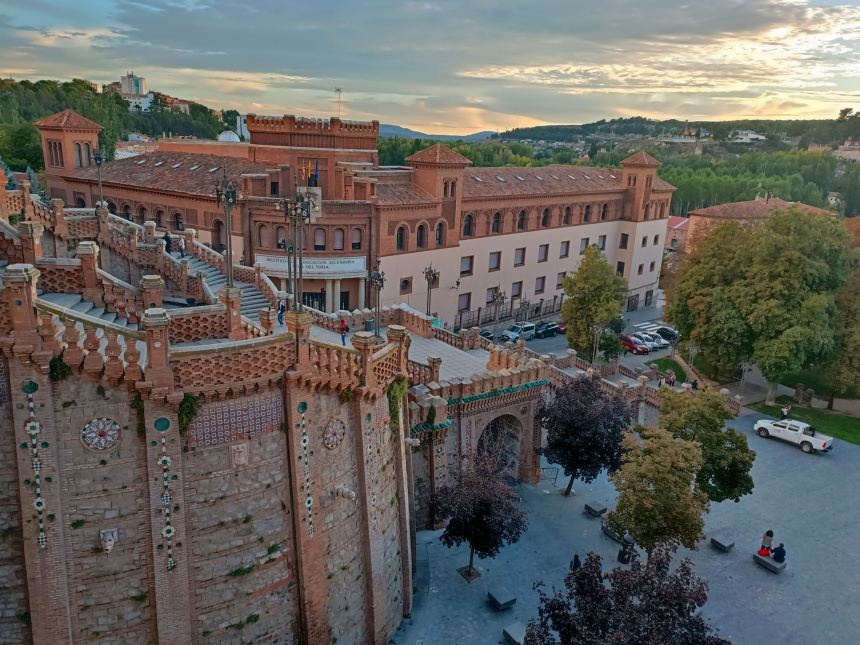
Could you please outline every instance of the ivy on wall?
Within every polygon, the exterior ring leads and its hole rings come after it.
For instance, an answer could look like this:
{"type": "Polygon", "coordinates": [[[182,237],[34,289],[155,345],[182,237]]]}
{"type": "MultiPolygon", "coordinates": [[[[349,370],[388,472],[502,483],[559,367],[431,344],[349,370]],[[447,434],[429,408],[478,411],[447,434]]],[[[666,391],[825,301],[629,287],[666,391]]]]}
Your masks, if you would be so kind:
{"type": "Polygon", "coordinates": [[[397,431],[399,428],[400,404],[408,389],[409,385],[409,379],[404,376],[391,382],[384,390],[389,402],[389,423],[391,431],[397,431]]]}
{"type": "Polygon", "coordinates": [[[178,422],[180,435],[184,435],[190,425],[199,413],[199,397],[186,393],[178,408],[178,422]]]}
{"type": "Polygon", "coordinates": [[[130,403],[130,407],[135,411],[136,417],[136,430],[138,435],[145,438],[146,430],[144,408],[144,403],[141,394],[138,392],[130,403]]]}
{"type": "Polygon", "coordinates": [[[63,352],[61,352],[59,356],[52,358],[49,364],[49,377],[52,382],[61,382],[71,374],[71,368],[63,361],[63,352]]]}

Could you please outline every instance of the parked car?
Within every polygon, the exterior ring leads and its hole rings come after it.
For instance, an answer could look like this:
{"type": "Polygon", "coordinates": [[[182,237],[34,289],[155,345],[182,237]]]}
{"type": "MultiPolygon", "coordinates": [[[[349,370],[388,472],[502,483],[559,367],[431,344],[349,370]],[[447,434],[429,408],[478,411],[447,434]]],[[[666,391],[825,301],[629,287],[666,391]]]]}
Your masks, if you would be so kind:
{"type": "Polygon", "coordinates": [[[563,321],[559,321],[556,325],[558,329],[558,332],[562,334],[566,333],[566,325],[563,321]]]}
{"type": "Polygon", "coordinates": [[[798,445],[805,453],[810,454],[817,450],[825,452],[829,452],[833,447],[833,438],[817,431],[810,425],[796,420],[788,419],[776,421],[762,419],[755,423],[754,428],[758,435],[764,438],[773,437],[798,445]]]}
{"type": "Polygon", "coordinates": [[[540,324],[539,324],[535,332],[535,338],[543,338],[554,337],[559,333],[558,326],[554,323],[545,322],[540,324]]]}
{"type": "Polygon", "coordinates": [[[659,335],[655,332],[648,332],[647,336],[653,340],[657,346],[657,348],[661,349],[670,347],[670,342],[665,339],[659,335]]]}
{"type": "Polygon", "coordinates": [[[634,354],[650,354],[650,348],[641,340],[633,336],[622,334],[620,338],[623,347],[625,347],[630,352],[634,354]]]}
{"type": "Polygon", "coordinates": [[[676,341],[680,340],[680,335],[677,331],[667,327],[659,327],[655,333],[661,337],[669,342],[676,341]]]}
{"type": "Polygon", "coordinates": [[[642,332],[634,332],[633,337],[638,339],[648,346],[651,351],[655,351],[659,349],[659,345],[651,336],[646,333],[642,332]]]}
{"type": "Polygon", "coordinates": [[[492,341],[494,338],[492,330],[482,330],[479,334],[481,337],[492,341]]]}
{"type": "Polygon", "coordinates": [[[534,323],[523,323],[513,325],[504,331],[501,335],[501,340],[514,342],[521,338],[526,341],[531,340],[535,337],[535,333],[536,329],[534,323]]]}

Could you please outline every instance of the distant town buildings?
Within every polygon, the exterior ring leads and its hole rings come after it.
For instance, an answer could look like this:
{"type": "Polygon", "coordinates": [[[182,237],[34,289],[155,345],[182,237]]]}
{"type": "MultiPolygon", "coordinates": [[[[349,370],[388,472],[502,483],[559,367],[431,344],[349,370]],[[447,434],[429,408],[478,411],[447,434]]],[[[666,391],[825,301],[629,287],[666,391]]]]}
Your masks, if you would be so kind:
{"type": "Polygon", "coordinates": [[[852,138],[848,138],[843,145],[839,146],[837,150],[833,153],[835,157],[847,161],[851,161],[853,162],[860,161],[860,142],[852,138]]]}
{"type": "Polygon", "coordinates": [[[676,216],[670,216],[667,221],[667,232],[665,238],[665,250],[670,251],[683,252],[685,248],[690,225],[690,221],[688,218],[676,216]]]}
{"type": "Polygon", "coordinates": [[[132,72],[128,72],[126,76],[121,76],[120,82],[121,84],[121,94],[145,95],[147,94],[145,78],[137,76],[132,72]]]}
{"type": "Polygon", "coordinates": [[[735,143],[751,143],[762,142],[766,140],[766,135],[757,133],[751,130],[739,130],[734,132],[732,141],[735,143]]]}

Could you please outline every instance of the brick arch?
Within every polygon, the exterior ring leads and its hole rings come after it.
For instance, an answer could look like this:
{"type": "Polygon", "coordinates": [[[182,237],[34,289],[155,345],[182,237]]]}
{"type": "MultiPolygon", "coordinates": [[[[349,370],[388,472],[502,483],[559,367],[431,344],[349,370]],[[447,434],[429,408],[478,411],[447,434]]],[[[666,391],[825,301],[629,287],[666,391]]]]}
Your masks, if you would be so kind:
{"type": "Polygon", "coordinates": [[[415,249],[427,249],[432,248],[431,241],[433,233],[430,224],[427,220],[423,219],[417,221],[415,228],[415,249]],[[423,246],[419,246],[418,241],[418,233],[422,226],[424,227],[424,235],[423,246]]]}
{"type": "Polygon", "coordinates": [[[364,226],[353,226],[348,229],[349,241],[348,239],[349,249],[353,250],[352,246],[355,242],[356,232],[358,232],[358,242],[360,246],[359,249],[353,249],[356,250],[360,250],[364,248],[365,244],[365,238],[366,232],[364,226]]]}
{"type": "Polygon", "coordinates": [[[432,244],[433,248],[441,248],[445,246],[446,242],[446,237],[448,233],[448,227],[446,221],[442,219],[438,219],[434,225],[432,231],[433,240],[432,244]],[[437,231],[441,228],[441,239],[437,247],[437,231]]]}
{"type": "Polygon", "coordinates": [[[269,225],[263,223],[257,225],[256,236],[257,246],[264,248],[272,248],[270,230],[269,225]]]}
{"type": "Polygon", "coordinates": [[[521,420],[515,414],[500,414],[487,423],[477,439],[476,445],[478,450],[484,450],[491,449],[500,453],[500,467],[503,462],[506,474],[515,478],[522,478],[521,473],[524,465],[522,457],[523,451],[523,446],[526,436],[521,420]]]}

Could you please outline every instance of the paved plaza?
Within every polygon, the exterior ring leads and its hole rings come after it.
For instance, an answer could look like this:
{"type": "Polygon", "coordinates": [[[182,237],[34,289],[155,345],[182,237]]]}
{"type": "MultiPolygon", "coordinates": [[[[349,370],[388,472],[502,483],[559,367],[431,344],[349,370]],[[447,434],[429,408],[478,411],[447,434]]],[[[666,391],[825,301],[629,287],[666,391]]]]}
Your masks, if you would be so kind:
{"type": "MultiPolygon", "coordinates": [[[[753,471],[756,490],[738,503],[730,501],[712,505],[705,527],[706,536],[731,534],[737,544],[729,554],[716,551],[704,540],[697,552],[680,551],[694,560],[696,573],[709,581],[710,593],[703,615],[720,628],[720,634],[736,645],[854,645],[860,641],[860,560],[856,553],[860,538],[860,514],[856,511],[860,484],[860,447],[836,440],[831,454],[806,455],[790,444],[758,438],[751,429],[758,416],[744,416],[731,423],[747,435],[750,445],[758,454],[753,471]],[[786,543],[788,567],[778,576],[752,563],[752,556],[765,529],[774,529],[776,542],[786,543]]],[[[517,487],[529,516],[529,529],[519,544],[505,548],[497,559],[477,560],[483,576],[469,585],[455,570],[468,563],[468,547],[447,550],[438,540],[441,530],[418,533],[416,592],[413,612],[391,639],[398,645],[482,645],[502,642],[502,628],[517,621],[525,622],[537,615],[538,595],[531,586],[538,579],[561,588],[572,555],[595,551],[604,557],[604,568],[617,566],[618,545],[601,532],[599,520],[583,513],[584,502],[596,499],[612,509],[616,492],[604,476],[589,485],[575,482],[576,497],[564,498],[561,494],[567,482],[560,476],[555,486],[548,481],[517,487]],[[518,602],[508,610],[496,612],[486,600],[488,589],[501,584],[515,593],[518,602]]]]}

